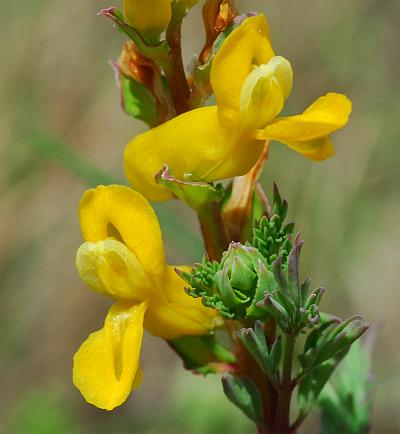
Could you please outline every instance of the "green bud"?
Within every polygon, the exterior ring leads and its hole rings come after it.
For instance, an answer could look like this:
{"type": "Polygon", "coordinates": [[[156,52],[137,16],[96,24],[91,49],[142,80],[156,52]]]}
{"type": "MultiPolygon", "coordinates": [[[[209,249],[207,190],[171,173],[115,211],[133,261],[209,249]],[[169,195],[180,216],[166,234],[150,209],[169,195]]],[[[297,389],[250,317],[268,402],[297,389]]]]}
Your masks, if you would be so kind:
{"type": "Polygon", "coordinates": [[[233,288],[242,292],[247,293],[251,292],[253,290],[256,283],[257,275],[257,271],[254,266],[254,262],[262,258],[258,251],[254,248],[237,243],[231,243],[227,252],[223,256],[221,264],[226,270],[233,288]]]}
{"type": "Polygon", "coordinates": [[[260,266],[264,260],[258,250],[252,247],[238,243],[232,243],[224,254],[221,263],[222,269],[215,274],[215,284],[226,306],[233,309],[237,309],[236,316],[241,317],[246,316],[246,310],[251,304],[255,296],[258,285],[260,266]]]}
{"type": "Polygon", "coordinates": [[[224,254],[220,263],[205,261],[201,264],[197,264],[190,275],[182,276],[191,285],[187,290],[189,295],[202,298],[205,305],[219,310],[222,316],[232,319],[250,318],[255,319],[265,319],[268,315],[265,309],[257,308],[256,303],[264,298],[266,292],[277,288],[273,278],[272,272],[267,270],[265,259],[256,248],[238,243],[231,243],[228,249],[224,254]]]}

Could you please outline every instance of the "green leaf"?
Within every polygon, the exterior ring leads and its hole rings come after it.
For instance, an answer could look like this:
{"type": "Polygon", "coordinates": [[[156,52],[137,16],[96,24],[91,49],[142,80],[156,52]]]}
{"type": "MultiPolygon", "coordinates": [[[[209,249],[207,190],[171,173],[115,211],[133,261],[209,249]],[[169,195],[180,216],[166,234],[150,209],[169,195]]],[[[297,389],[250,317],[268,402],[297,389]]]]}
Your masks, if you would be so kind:
{"type": "Polygon", "coordinates": [[[256,321],[254,328],[241,329],[238,333],[238,336],[241,342],[245,347],[253,358],[269,378],[272,384],[276,384],[277,375],[279,371],[279,367],[282,355],[282,341],[280,336],[275,340],[271,347],[269,347],[265,337],[264,324],[260,321],[256,321]]]}
{"type": "Polygon", "coordinates": [[[230,401],[243,411],[244,414],[256,423],[261,423],[263,420],[263,408],[262,399],[259,391],[251,379],[247,377],[239,378],[229,375],[224,375],[222,378],[223,388],[226,395],[230,401]]]}
{"type": "Polygon", "coordinates": [[[339,324],[334,320],[326,323],[311,332],[306,341],[304,354],[298,356],[303,368],[303,377],[300,383],[298,393],[298,401],[299,409],[301,414],[307,414],[311,409],[318,397],[321,391],[334,371],[345,356],[354,342],[367,330],[369,326],[362,317],[353,317],[339,324]]]}
{"type": "Polygon", "coordinates": [[[258,363],[261,368],[267,371],[266,366],[266,362],[268,358],[268,348],[266,340],[264,331],[262,329],[262,322],[260,327],[256,321],[255,331],[252,328],[242,329],[238,332],[238,337],[243,345],[256,362],[258,363]]]}
{"type": "Polygon", "coordinates": [[[316,401],[320,393],[344,355],[331,359],[318,366],[301,381],[298,390],[298,405],[300,414],[308,414],[316,401]]]}
{"type": "Polygon", "coordinates": [[[156,99],[148,88],[143,84],[131,78],[124,75],[117,64],[113,63],[112,65],[115,71],[117,79],[117,84],[120,90],[121,101],[121,105],[126,114],[143,121],[152,127],[156,126],[158,121],[157,116],[157,112],[156,99]]]}
{"type": "Polygon", "coordinates": [[[372,412],[373,388],[373,383],[371,373],[371,352],[365,342],[357,341],[352,346],[350,350],[338,368],[322,391],[318,401],[318,405],[322,411],[322,422],[324,433],[329,434],[339,434],[343,433],[354,434],[368,433],[370,427],[372,412]]]}

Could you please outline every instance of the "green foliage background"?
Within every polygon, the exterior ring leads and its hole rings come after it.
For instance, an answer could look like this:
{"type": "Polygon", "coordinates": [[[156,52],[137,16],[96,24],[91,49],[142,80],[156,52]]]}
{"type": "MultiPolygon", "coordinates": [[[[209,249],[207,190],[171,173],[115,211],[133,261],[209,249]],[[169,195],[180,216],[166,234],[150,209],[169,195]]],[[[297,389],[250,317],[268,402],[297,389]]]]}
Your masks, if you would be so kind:
{"type": "MultiPolygon", "coordinates": [[[[145,126],[125,116],[119,109],[118,95],[107,59],[117,59],[123,38],[97,11],[112,4],[104,0],[83,0],[72,2],[57,0],[1,0],[0,29],[0,209],[0,432],[7,434],[141,434],[186,432],[191,434],[252,433],[252,426],[225,400],[217,379],[193,377],[181,369],[180,364],[163,342],[146,335],[142,357],[145,377],[142,386],[124,407],[109,414],[86,405],[71,384],[72,355],[86,335],[101,326],[109,301],[89,292],[79,280],[74,267],[75,251],[80,242],[76,205],[85,187],[122,180],[122,154],[125,143],[145,126]]],[[[382,324],[373,365],[378,378],[373,433],[392,434],[400,432],[399,330],[400,326],[399,224],[400,210],[399,192],[400,90],[398,79],[400,57],[398,21],[400,3],[395,0],[268,0],[237,1],[242,10],[259,10],[268,13],[275,50],[290,60],[295,72],[294,90],[286,111],[296,114],[326,91],[343,91],[353,99],[354,111],[350,125],[334,139],[338,155],[324,164],[314,164],[275,143],[262,181],[269,192],[274,179],[291,205],[290,213],[306,240],[303,269],[308,269],[315,285],[325,285],[329,291],[324,305],[341,316],[363,312],[371,322],[382,324]]],[[[170,262],[181,263],[200,259],[202,247],[193,214],[175,202],[156,207],[163,226],[170,262]]],[[[194,50],[199,51],[203,38],[197,5],[186,22],[185,56],[188,63],[194,50]]],[[[316,432],[313,419],[302,432],[316,432]]]]}

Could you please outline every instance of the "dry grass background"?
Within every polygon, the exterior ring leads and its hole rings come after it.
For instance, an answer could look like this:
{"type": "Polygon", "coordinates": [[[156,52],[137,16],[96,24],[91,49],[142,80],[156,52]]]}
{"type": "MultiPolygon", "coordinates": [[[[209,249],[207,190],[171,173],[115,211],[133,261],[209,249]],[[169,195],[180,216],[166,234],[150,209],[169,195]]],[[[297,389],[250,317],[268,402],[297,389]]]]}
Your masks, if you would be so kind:
{"type": "MultiPolygon", "coordinates": [[[[72,385],[70,377],[72,355],[86,335],[101,325],[109,302],[88,291],[78,279],[74,266],[74,255],[80,239],[76,207],[82,192],[103,174],[93,171],[81,174],[71,151],[86,159],[110,177],[122,178],[122,150],[129,139],[145,127],[121,113],[108,59],[117,58],[123,39],[106,20],[95,15],[100,8],[112,5],[107,1],[1,0],[0,31],[0,329],[0,432],[7,434],[81,434],[176,433],[205,434],[253,432],[246,421],[223,398],[217,380],[195,378],[182,371],[178,361],[163,343],[147,335],[143,352],[144,383],[125,406],[109,415],[86,405],[72,385]]],[[[363,312],[372,322],[381,324],[374,362],[377,386],[373,433],[387,434],[400,432],[399,330],[400,326],[399,197],[400,88],[398,83],[400,60],[398,20],[400,5],[396,0],[285,0],[237,1],[242,10],[260,10],[268,13],[275,50],[290,60],[295,72],[294,91],[287,110],[297,113],[325,91],[345,91],[355,103],[351,124],[335,138],[337,156],[324,164],[313,164],[275,143],[263,180],[267,190],[275,179],[291,205],[290,213],[308,242],[303,263],[315,283],[330,289],[324,304],[341,316],[363,312]]],[[[192,214],[173,203],[157,208],[163,224],[170,262],[194,261],[200,258],[201,246],[192,214]]],[[[191,13],[185,28],[185,52],[188,63],[192,52],[200,49],[202,38],[198,7],[191,13]]],[[[310,426],[302,432],[314,432],[310,426]]]]}

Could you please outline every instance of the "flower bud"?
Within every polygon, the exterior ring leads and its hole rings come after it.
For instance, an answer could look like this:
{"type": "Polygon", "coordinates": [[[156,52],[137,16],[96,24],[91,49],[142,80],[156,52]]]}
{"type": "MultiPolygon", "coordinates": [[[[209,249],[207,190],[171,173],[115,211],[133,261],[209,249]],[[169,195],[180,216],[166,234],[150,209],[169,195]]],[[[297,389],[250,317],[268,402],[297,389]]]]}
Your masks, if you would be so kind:
{"type": "Polygon", "coordinates": [[[125,22],[135,28],[140,33],[149,38],[157,38],[167,27],[172,17],[171,4],[171,0],[123,0],[123,13],[125,22]]]}
{"type": "Polygon", "coordinates": [[[259,252],[255,248],[237,243],[231,243],[228,250],[223,256],[221,264],[222,269],[217,272],[215,276],[215,282],[218,290],[225,305],[230,308],[242,307],[246,308],[253,299],[256,291],[258,277],[259,261],[263,259],[259,252]]]}
{"type": "Polygon", "coordinates": [[[136,29],[140,33],[150,39],[155,39],[159,37],[162,32],[166,29],[172,18],[172,9],[171,4],[172,2],[182,4],[187,9],[189,9],[195,5],[199,0],[123,0],[123,13],[125,22],[136,29]]]}

